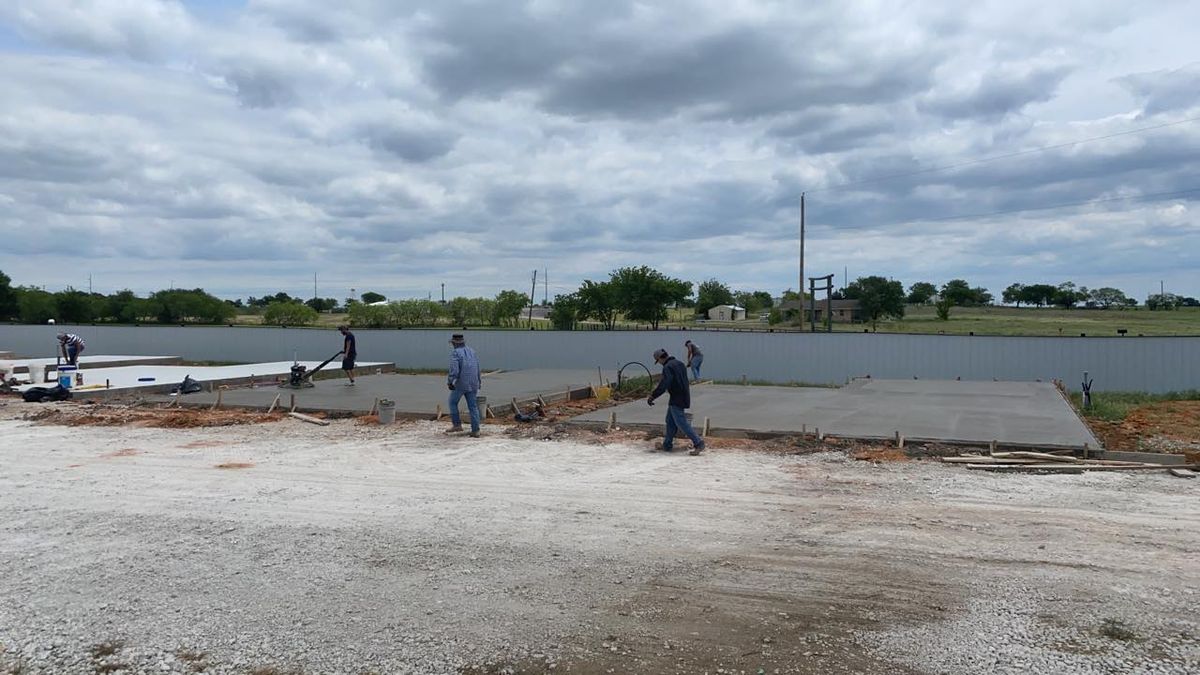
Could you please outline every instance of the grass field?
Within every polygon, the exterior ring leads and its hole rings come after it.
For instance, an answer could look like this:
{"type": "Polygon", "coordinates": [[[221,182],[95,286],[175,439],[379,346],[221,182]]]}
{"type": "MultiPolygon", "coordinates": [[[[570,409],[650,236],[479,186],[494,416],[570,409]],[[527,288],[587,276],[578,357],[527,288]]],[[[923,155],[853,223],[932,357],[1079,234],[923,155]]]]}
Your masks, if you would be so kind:
{"type": "MultiPolygon", "coordinates": [[[[954,307],[948,321],[939,320],[932,306],[908,306],[902,320],[883,320],[878,323],[877,331],[887,333],[1006,335],[1011,336],[1117,336],[1117,329],[1126,329],[1129,336],[1200,335],[1200,308],[1183,308],[1172,311],[1150,311],[1144,308],[1116,310],[992,307],[967,308],[954,307]]],[[[808,327],[783,324],[772,327],[758,320],[694,323],[692,309],[670,310],[670,317],[663,328],[698,327],[718,329],[783,330],[802,330],[808,327]]],[[[321,314],[315,327],[332,328],[348,320],[347,314],[321,314]]],[[[834,323],[833,330],[841,332],[860,332],[871,329],[869,323],[844,324],[834,323]]],[[[236,316],[235,323],[245,325],[261,325],[261,315],[244,314],[236,316]]],[[[534,319],[534,329],[543,330],[552,328],[547,320],[534,319]]],[[[619,322],[618,329],[645,329],[646,325],[619,322]]],[[[522,321],[518,329],[527,330],[528,326],[522,321]]],[[[439,326],[448,329],[452,326],[439,326]]]]}

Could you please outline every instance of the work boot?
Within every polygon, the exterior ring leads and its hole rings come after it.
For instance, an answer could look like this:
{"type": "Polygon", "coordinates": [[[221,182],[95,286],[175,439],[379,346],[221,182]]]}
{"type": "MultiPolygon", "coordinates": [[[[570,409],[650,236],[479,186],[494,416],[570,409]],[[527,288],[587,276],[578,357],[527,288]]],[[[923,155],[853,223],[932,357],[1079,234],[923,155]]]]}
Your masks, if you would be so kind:
{"type": "Polygon", "coordinates": [[[472,438],[480,438],[481,435],[479,431],[471,431],[468,435],[472,438]]]}
{"type": "Polygon", "coordinates": [[[443,433],[449,434],[456,433],[460,433],[463,431],[463,427],[461,425],[457,425],[449,428],[443,433]]]}
{"type": "Polygon", "coordinates": [[[689,455],[695,456],[699,455],[704,451],[706,447],[704,443],[702,443],[694,447],[689,451],[689,455]]]}
{"type": "Polygon", "coordinates": [[[660,442],[655,446],[655,450],[666,452],[672,452],[673,448],[665,445],[661,442],[660,442]]]}

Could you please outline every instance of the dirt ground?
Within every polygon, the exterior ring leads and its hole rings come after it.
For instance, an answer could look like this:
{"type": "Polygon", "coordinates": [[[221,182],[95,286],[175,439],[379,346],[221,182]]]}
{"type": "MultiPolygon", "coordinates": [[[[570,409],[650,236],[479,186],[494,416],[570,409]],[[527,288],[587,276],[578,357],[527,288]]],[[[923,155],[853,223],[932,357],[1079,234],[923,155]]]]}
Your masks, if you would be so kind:
{"type": "Polygon", "coordinates": [[[1085,418],[1089,425],[1107,449],[1187,454],[1189,463],[1200,462],[1200,401],[1167,401],[1140,406],[1131,411],[1123,421],[1115,422],[1085,418]]]}
{"type": "Polygon", "coordinates": [[[569,432],[560,425],[486,425],[482,439],[443,435],[444,424],[419,422],[380,427],[365,419],[332,421],[326,428],[278,417],[181,418],[162,412],[0,402],[0,673],[122,672],[315,673],[1187,673],[1199,671],[1200,482],[1162,474],[1004,475],[974,472],[886,448],[716,439],[704,455],[654,453],[642,434],[569,432]],[[115,425],[83,425],[80,416],[112,421],[115,425]]]}

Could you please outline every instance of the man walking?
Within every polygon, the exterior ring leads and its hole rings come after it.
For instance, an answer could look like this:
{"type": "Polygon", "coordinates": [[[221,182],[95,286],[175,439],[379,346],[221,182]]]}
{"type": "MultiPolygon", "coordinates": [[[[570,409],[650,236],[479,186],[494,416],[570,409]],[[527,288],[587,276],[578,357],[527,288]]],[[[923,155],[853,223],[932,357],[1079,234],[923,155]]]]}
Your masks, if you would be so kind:
{"type": "Polygon", "coordinates": [[[471,426],[470,436],[476,438],[480,437],[480,414],[477,401],[477,394],[481,387],[481,371],[477,356],[473,349],[465,345],[465,340],[462,334],[454,334],[450,341],[452,348],[449,366],[447,385],[451,392],[448,402],[452,426],[446,433],[463,432],[458,406],[459,400],[466,398],[471,426]]]}
{"type": "Polygon", "coordinates": [[[686,369],[683,363],[668,354],[665,349],[657,349],[653,355],[655,362],[662,366],[662,375],[659,383],[647,399],[648,405],[654,405],[654,400],[665,392],[669,394],[662,451],[671,452],[677,430],[681,430],[693,442],[693,448],[688,454],[699,455],[705,448],[705,443],[695,432],[688,421],[685,412],[690,406],[690,391],[686,369]]]}
{"type": "Polygon", "coordinates": [[[700,370],[703,359],[703,355],[697,346],[692,341],[688,340],[685,343],[687,361],[686,365],[692,370],[693,376],[693,381],[700,382],[700,370]]]}
{"type": "Polygon", "coordinates": [[[60,349],[62,356],[66,361],[66,365],[77,366],[79,357],[85,348],[85,342],[81,337],[75,334],[63,333],[58,333],[57,338],[60,343],[60,349]]]}
{"type": "Polygon", "coordinates": [[[353,333],[349,329],[347,325],[342,325],[337,328],[344,338],[343,345],[343,353],[342,368],[349,380],[347,386],[353,386],[355,383],[353,372],[357,355],[356,348],[356,339],[353,333]]]}

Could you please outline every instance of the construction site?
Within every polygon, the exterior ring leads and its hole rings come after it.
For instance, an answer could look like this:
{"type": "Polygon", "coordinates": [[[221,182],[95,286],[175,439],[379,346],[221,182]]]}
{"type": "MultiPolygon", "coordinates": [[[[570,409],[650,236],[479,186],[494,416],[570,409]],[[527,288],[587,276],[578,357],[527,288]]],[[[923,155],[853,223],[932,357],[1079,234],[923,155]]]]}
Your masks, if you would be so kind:
{"type": "Polygon", "coordinates": [[[1200,671],[1200,626],[1197,617],[1200,438],[1141,430],[1145,441],[1114,447],[1112,431],[1088,423],[1057,381],[857,377],[839,386],[769,386],[748,381],[692,383],[690,415],[707,448],[701,455],[658,451],[666,404],[646,405],[657,368],[523,368],[484,370],[479,398],[484,420],[479,439],[449,433],[445,371],[400,368],[388,361],[358,363],[353,386],[332,361],[284,361],[221,365],[188,363],[178,356],[84,355],[73,370],[52,359],[22,359],[6,353],[0,361],[9,395],[0,397],[0,598],[0,673],[966,673],[1190,673],[1200,671]],[[38,391],[70,390],[67,400],[38,391]]]}

